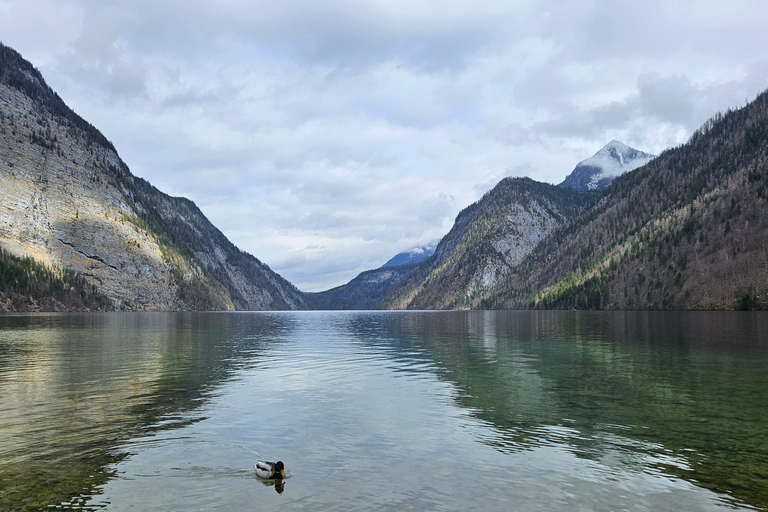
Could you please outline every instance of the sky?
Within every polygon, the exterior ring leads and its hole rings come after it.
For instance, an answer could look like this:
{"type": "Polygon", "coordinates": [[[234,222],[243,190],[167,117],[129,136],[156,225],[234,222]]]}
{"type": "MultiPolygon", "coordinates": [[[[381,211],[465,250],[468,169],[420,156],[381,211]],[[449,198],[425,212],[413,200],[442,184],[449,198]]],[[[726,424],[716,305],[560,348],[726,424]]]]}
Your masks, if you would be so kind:
{"type": "Polygon", "coordinates": [[[399,252],[439,239],[450,229],[457,214],[506,176],[524,176],[555,184],[613,138],[651,154],[684,143],[696,128],[717,112],[742,106],[768,87],[768,3],[764,0],[588,0],[447,0],[424,2],[416,0],[218,0],[0,0],[0,41],[31,61],[70,107],[105,134],[132,171],[169,195],[189,197],[233,243],[261,260],[304,291],[320,291],[346,282],[362,271],[378,267],[399,252]]]}

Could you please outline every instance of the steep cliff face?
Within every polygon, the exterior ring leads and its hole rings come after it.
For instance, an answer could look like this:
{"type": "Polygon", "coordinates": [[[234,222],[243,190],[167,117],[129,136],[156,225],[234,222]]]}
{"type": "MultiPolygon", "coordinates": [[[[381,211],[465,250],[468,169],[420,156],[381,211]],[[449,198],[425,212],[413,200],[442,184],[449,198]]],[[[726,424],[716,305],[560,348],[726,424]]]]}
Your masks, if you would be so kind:
{"type": "Polygon", "coordinates": [[[594,196],[524,178],[506,178],[476,203],[463,210],[458,216],[453,228],[440,242],[433,256],[389,288],[378,306],[390,309],[425,309],[476,308],[489,294],[493,294],[499,282],[518,264],[554,229],[571,219],[594,196]]]}
{"type": "Polygon", "coordinates": [[[164,250],[164,259],[176,265],[175,281],[183,283],[180,289],[181,297],[190,301],[190,297],[200,293],[200,288],[195,286],[195,275],[201,273],[194,268],[203,269],[204,279],[212,279],[225,289],[226,298],[232,301],[235,310],[272,310],[301,309],[305,307],[304,295],[291,284],[257,259],[234,246],[220,231],[212,225],[191,200],[167,196],[141,178],[134,178],[139,199],[136,204],[148,228],[164,250]]]}
{"type": "Polygon", "coordinates": [[[218,231],[190,201],[165,195],[144,181],[132,175],[111,144],[101,133],[70,110],[46,84],[39,72],[12,49],[0,45],[0,246],[9,253],[19,256],[31,256],[37,262],[53,268],[69,269],[87,279],[119,309],[160,310],[193,309],[290,309],[304,306],[301,293],[255,258],[238,250],[218,231]]]}

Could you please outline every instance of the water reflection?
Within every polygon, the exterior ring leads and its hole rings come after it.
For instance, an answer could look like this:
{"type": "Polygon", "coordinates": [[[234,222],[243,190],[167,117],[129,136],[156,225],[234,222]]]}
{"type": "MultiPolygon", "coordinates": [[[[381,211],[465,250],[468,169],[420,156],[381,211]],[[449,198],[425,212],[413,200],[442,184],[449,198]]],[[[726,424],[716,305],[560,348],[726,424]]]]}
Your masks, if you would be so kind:
{"type": "Polygon", "coordinates": [[[282,480],[264,480],[260,483],[267,487],[274,487],[275,491],[279,494],[283,493],[285,489],[285,482],[282,480]]]}
{"type": "Polygon", "coordinates": [[[114,474],[113,465],[127,456],[126,452],[113,450],[121,441],[154,432],[181,427],[204,418],[189,413],[204,404],[210,393],[235,370],[242,354],[247,353],[252,363],[290,328],[291,318],[283,316],[249,316],[205,314],[129,314],[71,315],[0,315],[0,510],[32,510],[58,503],[81,504],[114,474]]]}
{"type": "Polygon", "coordinates": [[[768,319],[763,315],[734,313],[578,312],[459,312],[439,314],[385,316],[380,331],[412,358],[415,347],[422,346],[421,357],[431,359],[442,379],[455,383],[462,391],[455,400],[494,427],[481,434],[485,442],[503,452],[529,450],[553,444],[568,446],[577,457],[600,462],[604,468],[614,466],[676,476],[739,501],[768,510],[768,445],[766,441],[768,372],[764,371],[768,353],[768,319]]]}
{"type": "MultiPolygon", "coordinates": [[[[480,500],[490,509],[509,510],[509,495],[530,509],[617,508],[626,497],[668,499],[666,483],[675,477],[741,504],[768,509],[768,446],[766,442],[768,371],[768,316],[742,313],[435,312],[308,313],[192,314],[0,315],[0,510],[34,510],[61,503],[68,507],[106,507],[116,495],[130,504],[137,494],[127,478],[115,478],[115,470],[144,479],[142,489],[185,489],[193,503],[185,508],[195,510],[226,503],[253,504],[245,481],[266,492],[241,460],[269,457],[261,447],[291,456],[297,470],[288,491],[282,481],[261,498],[266,509],[287,499],[295,509],[461,509],[480,500]],[[456,481],[456,460],[483,456],[490,468],[476,468],[484,477],[456,481]],[[421,470],[416,480],[402,479],[402,467],[412,463],[421,470]],[[494,463],[511,472],[520,461],[531,465],[508,475],[489,464],[494,463]],[[542,495],[552,502],[533,505],[542,495]]],[[[186,509],[166,496],[153,509],[186,509]]]]}

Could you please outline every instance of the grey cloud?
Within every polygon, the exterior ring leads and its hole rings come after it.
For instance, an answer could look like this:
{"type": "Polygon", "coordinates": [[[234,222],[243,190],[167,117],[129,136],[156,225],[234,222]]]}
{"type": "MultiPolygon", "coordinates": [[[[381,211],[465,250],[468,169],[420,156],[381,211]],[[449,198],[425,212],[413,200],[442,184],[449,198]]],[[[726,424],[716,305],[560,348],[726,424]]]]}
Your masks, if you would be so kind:
{"type": "Polygon", "coordinates": [[[451,214],[455,207],[455,198],[444,193],[439,193],[435,196],[424,200],[419,205],[417,217],[424,225],[439,225],[443,219],[451,214]]]}
{"type": "Polygon", "coordinates": [[[534,139],[529,128],[516,124],[510,124],[497,130],[494,135],[495,139],[501,144],[515,146],[527,144],[533,142],[534,139]]]}
{"type": "MultiPolygon", "coordinates": [[[[136,0],[109,7],[95,0],[83,0],[88,10],[100,18],[121,16],[130,21],[131,29],[122,32],[121,37],[129,37],[132,45],[143,52],[150,53],[160,48],[187,59],[211,52],[219,45],[231,50],[233,41],[251,51],[282,59],[295,59],[311,66],[322,64],[344,68],[360,68],[382,60],[394,59],[428,70],[462,67],[467,59],[498,37],[499,28],[514,25],[514,17],[500,7],[488,13],[480,9],[466,9],[453,15],[408,17],[415,9],[371,2],[337,0],[320,4],[313,1],[274,2],[270,1],[214,3],[202,0],[153,2],[136,0]]],[[[97,20],[89,19],[88,28],[98,30],[102,26],[97,20]]]]}
{"type": "Polygon", "coordinates": [[[687,78],[679,76],[664,78],[655,73],[641,75],[638,80],[638,91],[640,111],[646,115],[654,116],[660,119],[685,126],[690,129],[691,123],[695,121],[694,116],[696,108],[694,103],[696,96],[701,96],[701,90],[697,91],[687,78]]]}
{"type": "MultiPolygon", "coordinates": [[[[745,83],[731,81],[715,85],[695,84],[685,76],[674,76],[663,77],[654,71],[640,75],[637,80],[634,93],[620,101],[612,101],[589,108],[584,108],[578,104],[560,105],[552,119],[536,123],[528,129],[513,125],[504,128],[496,135],[502,142],[514,145],[533,143],[542,144],[548,139],[559,137],[571,139],[586,138],[597,140],[614,138],[616,133],[632,133],[640,139],[655,140],[645,127],[655,123],[677,128],[689,134],[715,113],[728,107],[743,89],[748,88],[754,91],[755,87],[745,87],[745,83]],[[638,123],[642,128],[634,128],[638,123]]],[[[675,140],[669,138],[661,141],[662,146],[642,149],[658,152],[665,147],[683,142],[676,139],[676,131],[668,132],[675,140]]],[[[768,71],[758,65],[758,74],[768,71]]]]}
{"type": "Polygon", "coordinates": [[[203,91],[190,90],[183,92],[171,95],[161,101],[161,107],[166,108],[173,108],[218,104],[222,104],[223,98],[237,94],[232,90],[225,90],[224,88],[214,91],[209,90],[203,91]]]}
{"type": "Polygon", "coordinates": [[[626,102],[612,102],[606,105],[602,105],[592,110],[583,111],[578,109],[572,109],[568,111],[566,116],[550,121],[545,122],[537,127],[539,132],[551,137],[558,135],[565,137],[599,137],[603,132],[613,130],[624,125],[630,119],[637,114],[638,109],[635,100],[626,102]]]}

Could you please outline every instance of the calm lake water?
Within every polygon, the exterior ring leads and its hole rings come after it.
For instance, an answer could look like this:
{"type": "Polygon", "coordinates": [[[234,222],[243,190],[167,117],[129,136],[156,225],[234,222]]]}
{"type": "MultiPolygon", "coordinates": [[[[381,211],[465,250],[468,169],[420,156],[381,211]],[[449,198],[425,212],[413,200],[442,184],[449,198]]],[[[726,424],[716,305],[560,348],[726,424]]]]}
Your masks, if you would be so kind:
{"type": "Polygon", "coordinates": [[[157,511],[218,510],[381,510],[652,511],[768,509],[768,315],[759,313],[565,312],[303,312],[299,313],[229,313],[45,314],[0,316],[0,510],[96,509],[157,511]],[[256,459],[283,460],[290,476],[280,485],[259,480],[252,469],[256,459]]]}

